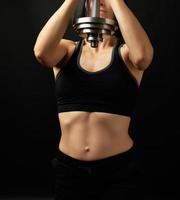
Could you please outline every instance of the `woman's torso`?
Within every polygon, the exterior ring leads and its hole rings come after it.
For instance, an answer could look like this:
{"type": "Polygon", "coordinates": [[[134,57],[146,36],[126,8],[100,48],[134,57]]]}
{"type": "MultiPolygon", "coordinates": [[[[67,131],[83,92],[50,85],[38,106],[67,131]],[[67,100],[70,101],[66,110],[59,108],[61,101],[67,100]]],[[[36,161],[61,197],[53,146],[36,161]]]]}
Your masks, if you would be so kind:
{"type": "MultiPolygon", "coordinates": [[[[102,112],[71,111],[67,112],[62,112],[58,114],[60,124],[61,132],[61,136],[59,144],[59,149],[70,156],[82,160],[94,160],[103,158],[123,152],[129,150],[133,145],[133,141],[129,134],[130,117],[121,115],[102,112]]],[[[85,45],[81,53],[80,62],[79,60],[81,66],[84,70],[93,72],[100,70],[104,68],[110,63],[113,47],[110,47],[102,51],[100,55],[96,54],[96,57],[88,51],[88,49],[85,45]]],[[[76,47],[72,45],[69,49],[68,55],[64,63],[68,61],[72,55],[75,48],[76,47]]],[[[132,74],[137,81],[140,82],[140,77],[138,73],[137,77],[133,70],[132,74]]],[[[59,71],[58,67],[53,67],[55,77],[59,71]]]]}

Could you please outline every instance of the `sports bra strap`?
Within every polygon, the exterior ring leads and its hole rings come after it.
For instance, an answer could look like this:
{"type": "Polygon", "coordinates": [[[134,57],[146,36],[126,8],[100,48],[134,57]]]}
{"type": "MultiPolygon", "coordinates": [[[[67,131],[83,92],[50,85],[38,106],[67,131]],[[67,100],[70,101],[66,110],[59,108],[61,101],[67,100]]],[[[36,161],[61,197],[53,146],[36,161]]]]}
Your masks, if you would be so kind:
{"type": "Polygon", "coordinates": [[[75,42],[75,45],[74,56],[77,56],[78,52],[79,53],[81,46],[81,45],[83,41],[82,37],[79,41],[75,42]]]}
{"type": "Polygon", "coordinates": [[[120,62],[117,60],[121,60],[121,57],[119,51],[120,47],[123,45],[122,41],[118,39],[117,42],[117,44],[115,46],[114,53],[114,57],[115,61],[120,62]]]}

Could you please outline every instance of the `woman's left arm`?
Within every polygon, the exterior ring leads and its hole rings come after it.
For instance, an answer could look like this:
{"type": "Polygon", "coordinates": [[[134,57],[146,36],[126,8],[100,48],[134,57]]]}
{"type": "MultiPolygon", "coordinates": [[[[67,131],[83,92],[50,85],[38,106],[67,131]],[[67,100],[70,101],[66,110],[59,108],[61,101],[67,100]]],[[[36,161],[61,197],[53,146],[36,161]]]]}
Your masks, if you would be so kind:
{"type": "Polygon", "coordinates": [[[152,45],[148,36],[144,29],[136,17],[128,7],[124,1],[125,0],[110,0],[110,3],[116,18],[118,22],[119,27],[125,42],[127,46],[129,59],[132,64],[138,69],[141,70],[145,70],[150,64],[153,58],[153,55],[154,51],[152,45]]]}

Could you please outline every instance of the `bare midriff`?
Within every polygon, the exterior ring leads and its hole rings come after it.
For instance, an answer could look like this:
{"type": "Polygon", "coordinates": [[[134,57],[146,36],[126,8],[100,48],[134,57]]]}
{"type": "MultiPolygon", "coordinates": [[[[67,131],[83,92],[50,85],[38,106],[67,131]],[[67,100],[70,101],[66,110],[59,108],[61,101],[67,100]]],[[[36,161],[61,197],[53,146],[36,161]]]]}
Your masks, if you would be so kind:
{"type": "Polygon", "coordinates": [[[95,160],[104,158],[124,152],[130,149],[133,145],[133,141],[129,134],[130,117],[126,116],[108,113],[98,112],[73,111],[72,111],[66,112],[59,113],[59,118],[61,130],[61,136],[59,144],[59,149],[66,154],[74,158],[81,160],[95,160]]]}

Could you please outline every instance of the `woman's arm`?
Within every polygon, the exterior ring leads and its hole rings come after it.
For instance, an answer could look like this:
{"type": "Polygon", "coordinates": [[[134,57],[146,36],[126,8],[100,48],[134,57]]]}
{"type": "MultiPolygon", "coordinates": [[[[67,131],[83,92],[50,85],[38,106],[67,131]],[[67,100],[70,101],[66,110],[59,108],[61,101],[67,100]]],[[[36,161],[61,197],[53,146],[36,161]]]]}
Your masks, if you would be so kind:
{"type": "Polygon", "coordinates": [[[136,17],[128,7],[125,3],[124,0],[111,0],[110,2],[116,18],[118,22],[120,30],[125,41],[126,45],[123,46],[126,55],[128,54],[129,61],[138,69],[141,70],[145,70],[150,64],[152,60],[154,51],[151,43],[148,36],[142,26],[139,22],[136,17]]]}
{"type": "Polygon", "coordinates": [[[68,45],[70,45],[71,41],[67,40],[60,40],[62,39],[73,16],[77,6],[79,2],[79,0],[65,0],[63,4],[61,6],[50,18],[46,23],[40,32],[35,43],[34,48],[34,53],[38,61],[42,64],[46,66],[52,67],[58,63],[66,54],[67,53],[68,45]]]}

